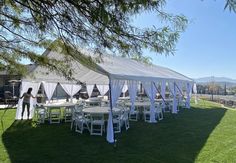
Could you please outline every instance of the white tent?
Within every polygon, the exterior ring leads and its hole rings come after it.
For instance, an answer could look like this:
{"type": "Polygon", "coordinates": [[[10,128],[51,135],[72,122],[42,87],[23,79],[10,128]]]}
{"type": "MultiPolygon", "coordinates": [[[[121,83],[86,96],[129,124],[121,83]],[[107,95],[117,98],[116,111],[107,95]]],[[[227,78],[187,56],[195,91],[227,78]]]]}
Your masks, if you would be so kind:
{"type": "MultiPolygon", "coordinates": [[[[110,86],[111,100],[111,108],[116,105],[116,102],[122,91],[124,85],[127,84],[129,85],[130,93],[135,93],[129,96],[135,97],[137,88],[138,83],[142,83],[146,92],[150,99],[151,103],[151,113],[153,112],[154,108],[154,100],[157,90],[156,83],[159,83],[163,81],[170,83],[173,83],[173,90],[176,95],[176,82],[180,83],[187,85],[188,98],[191,93],[193,80],[181,74],[169,69],[160,66],[152,65],[146,65],[130,59],[119,57],[104,55],[102,58],[102,62],[96,63],[96,69],[92,70],[77,61],[72,61],[70,65],[73,72],[73,77],[77,80],[88,85],[92,85],[96,84],[100,87],[103,86],[103,89],[107,91],[110,86]]],[[[43,67],[37,66],[35,68],[26,78],[22,79],[21,95],[30,87],[32,87],[34,91],[31,94],[36,95],[40,84],[43,83],[47,97],[50,99],[55,88],[55,84],[60,83],[62,87],[71,97],[79,91],[81,87],[76,81],[70,81],[54,72],[51,72],[47,69],[43,67]]],[[[114,137],[112,121],[112,112],[110,112],[109,117],[107,131],[107,142],[114,143],[114,137]]],[[[63,55],[62,55],[57,52],[46,50],[44,54],[49,57],[61,60],[63,59],[63,55]]],[[[19,100],[17,112],[16,119],[21,119],[21,106],[22,100],[19,100]]],[[[83,50],[82,49],[82,53],[86,54],[92,57],[94,56],[87,51],[83,50]]],[[[152,119],[153,115],[151,114],[150,123],[155,123],[155,119],[152,119]]],[[[132,98],[131,99],[131,103],[134,103],[135,98],[132,98]]],[[[190,98],[189,97],[187,102],[189,107],[190,98]]],[[[31,109],[33,109],[33,101],[32,103],[31,109]]],[[[33,115],[33,110],[31,111],[33,115]]]]}

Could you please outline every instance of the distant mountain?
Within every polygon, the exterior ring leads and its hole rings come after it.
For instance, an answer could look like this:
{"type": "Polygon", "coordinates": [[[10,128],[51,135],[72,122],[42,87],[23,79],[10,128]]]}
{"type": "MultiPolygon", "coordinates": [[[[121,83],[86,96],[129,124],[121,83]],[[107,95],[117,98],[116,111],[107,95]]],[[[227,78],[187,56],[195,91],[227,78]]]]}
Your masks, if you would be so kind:
{"type": "Polygon", "coordinates": [[[236,83],[236,80],[234,79],[223,77],[202,77],[204,78],[199,78],[194,80],[198,83],[207,83],[208,81],[208,83],[213,81],[216,82],[223,82],[232,83],[236,83]]]}
{"type": "Polygon", "coordinates": [[[213,81],[218,84],[222,86],[226,84],[228,86],[226,87],[231,87],[236,86],[236,80],[234,79],[223,77],[205,77],[201,78],[195,79],[196,83],[201,84],[207,84],[213,81]]]}

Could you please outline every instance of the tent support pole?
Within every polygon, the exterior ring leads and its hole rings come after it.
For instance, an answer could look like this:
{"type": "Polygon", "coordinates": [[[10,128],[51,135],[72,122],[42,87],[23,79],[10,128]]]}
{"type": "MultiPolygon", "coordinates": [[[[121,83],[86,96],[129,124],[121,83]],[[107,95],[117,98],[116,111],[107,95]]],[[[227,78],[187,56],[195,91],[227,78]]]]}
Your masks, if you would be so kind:
{"type": "MultiPolygon", "coordinates": [[[[112,126],[113,124],[113,111],[112,98],[111,84],[111,80],[109,77],[109,88],[110,100],[109,98],[110,104],[110,108],[111,114],[112,116],[111,115],[112,121],[112,126]]],[[[113,130],[114,144],[113,142],[114,146],[115,148],[116,146],[116,138],[115,140],[114,128],[113,130]]]]}
{"type": "Polygon", "coordinates": [[[153,82],[155,87],[157,91],[160,95],[164,103],[167,105],[167,104],[164,98],[161,94],[156,85],[155,82],[153,82]]]}

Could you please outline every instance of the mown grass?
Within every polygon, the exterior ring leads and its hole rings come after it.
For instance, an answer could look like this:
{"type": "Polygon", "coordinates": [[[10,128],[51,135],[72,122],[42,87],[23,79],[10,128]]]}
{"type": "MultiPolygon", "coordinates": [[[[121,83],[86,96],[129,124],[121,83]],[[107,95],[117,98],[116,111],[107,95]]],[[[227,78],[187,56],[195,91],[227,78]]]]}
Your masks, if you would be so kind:
{"type": "MultiPolygon", "coordinates": [[[[50,124],[38,125],[31,121],[14,121],[15,110],[8,110],[3,119],[0,134],[0,162],[11,162],[15,163],[22,162],[112,162],[178,162],[182,163],[187,162],[232,162],[236,160],[236,111],[222,108],[217,104],[205,101],[201,101],[198,105],[193,104],[190,110],[183,109],[176,115],[166,113],[164,120],[155,124],[151,124],[140,121],[131,123],[131,128],[127,131],[123,130],[122,134],[116,135],[117,143],[116,147],[106,142],[105,135],[103,137],[97,136],[90,136],[89,133],[78,134],[70,130],[70,124],[48,125],[50,124]]],[[[0,111],[0,117],[4,112],[0,111]]]]}

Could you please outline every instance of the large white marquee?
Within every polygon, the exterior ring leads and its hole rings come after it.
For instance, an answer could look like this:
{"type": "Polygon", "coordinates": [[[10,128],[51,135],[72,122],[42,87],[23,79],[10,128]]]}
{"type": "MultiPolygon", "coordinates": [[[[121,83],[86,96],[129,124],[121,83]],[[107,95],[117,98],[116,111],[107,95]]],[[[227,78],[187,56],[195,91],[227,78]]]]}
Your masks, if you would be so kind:
{"type": "MultiPolygon", "coordinates": [[[[161,94],[165,94],[165,87],[167,82],[170,90],[173,96],[173,113],[177,113],[177,104],[176,97],[177,93],[182,91],[181,88],[185,86],[187,94],[186,106],[190,109],[190,98],[193,84],[193,80],[185,76],[170,69],[160,66],[143,64],[133,60],[116,56],[104,55],[102,58],[102,62],[96,63],[96,68],[93,70],[83,65],[77,61],[72,61],[70,65],[73,72],[73,76],[77,81],[70,81],[55,72],[50,72],[46,67],[35,66],[34,70],[26,77],[22,79],[21,92],[21,96],[30,87],[34,88],[32,94],[36,95],[41,84],[43,84],[46,96],[50,100],[58,82],[69,96],[73,97],[81,88],[81,85],[77,83],[79,81],[86,84],[88,91],[92,89],[95,83],[101,94],[110,89],[111,97],[111,107],[116,105],[116,102],[121,93],[124,86],[128,87],[131,103],[134,105],[135,98],[137,91],[137,87],[141,82],[150,100],[151,104],[150,111],[151,109],[151,115],[150,122],[155,124],[154,112],[154,99],[157,92],[157,84],[161,84],[161,94]]],[[[110,112],[108,121],[107,134],[107,142],[114,143],[114,137],[112,121],[112,112],[110,112]]],[[[63,61],[63,55],[58,52],[46,50],[43,55],[63,61]]],[[[19,100],[16,116],[16,120],[21,118],[22,100],[19,100]]],[[[33,115],[33,109],[34,100],[31,99],[31,112],[30,119],[33,115]]],[[[94,56],[87,51],[82,50],[80,51],[92,57],[94,56]]],[[[131,105],[131,111],[133,107],[135,107],[131,105]]],[[[23,118],[27,118],[25,114],[23,118]]]]}

